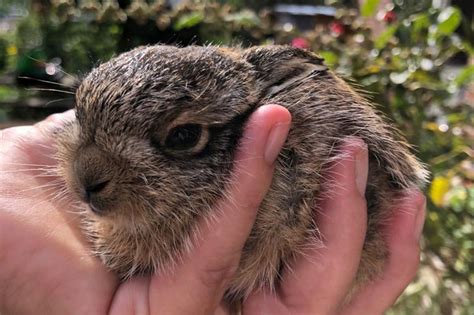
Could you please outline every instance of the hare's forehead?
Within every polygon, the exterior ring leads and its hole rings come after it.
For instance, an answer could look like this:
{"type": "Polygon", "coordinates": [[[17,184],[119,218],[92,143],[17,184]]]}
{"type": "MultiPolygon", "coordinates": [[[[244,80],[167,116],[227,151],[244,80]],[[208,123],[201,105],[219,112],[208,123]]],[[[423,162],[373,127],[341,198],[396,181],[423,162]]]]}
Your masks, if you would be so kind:
{"type": "Polygon", "coordinates": [[[243,66],[237,67],[234,62],[223,57],[213,55],[205,56],[196,56],[186,55],[157,58],[144,55],[136,56],[126,54],[94,69],[83,81],[76,94],[78,117],[84,125],[110,128],[112,124],[117,129],[125,128],[128,130],[137,128],[144,130],[154,127],[152,123],[160,122],[164,124],[169,123],[185,112],[190,112],[213,122],[220,119],[214,115],[222,116],[221,112],[237,113],[244,112],[249,105],[255,102],[252,91],[254,87],[250,79],[243,77],[249,75],[243,66]]]}
{"type": "Polygon", "coordinates": [[[108,132],[114,131],[123,134],[137,133],[142,134],[158,128],[167,128],[177,121],[183,124],[189,123],[206,124],[219,124],[246,110],[253,102],[249,99],[245,101],[245,95],[240,95],[234,90],[220,94],[216,92],[211,94],[203,93],[194,93],[190,91],[182,91],[175,87],[151,90],[146,89],[133,91],[133,89],[125,93],[107,89],[89,94],[84,89],[78,97],[76,108],[79,122],[84,129],[101,130],[108,132]]]}
{"type": "Polygon", "coordinates": [[[222,104],[244,101],[252,91],[254,87],[247,73],[229,65],[228,67],[215,67],[215,62],[211,62],[207,65],[206,60],[198,59],[184,59],[173,62],[167,59],[163,62],[155,61],[148,64],[141,62],[138,67],[136,61],[127,63],[122,60],[112,61],[109,65],[105,64],[94,70],[84,79],[76,94],[77,105],[87,110],[99,108],[102,112],[112,107],[114,111],[120,110],[157,110],[162,111],[184,104],[195,108],[200,106],[211,106],[215,102],[222,104]]]}
{"type": "Polygon", "coordinates": [[[239,71],[231,66],[218,66],[212,62],[208,64],[200,60],[193,61],[189,60],[172,62],[168,60],[163,62],[156,61],[148,64],[142,63],[138,65],[134,62],[127,64],[121,63],[110,66],[102,66],[90,73],[82,83],[78,91],[78,99],[83,102],[92,101],[111,101],[120,98],[132,101],[136,99],[141,100],[147,97],[153,97],[162,100],[169,99],[196,98],[211,94],[220,94],[234,88],[241,89],[249,80],[243,71],[239,71]]]}

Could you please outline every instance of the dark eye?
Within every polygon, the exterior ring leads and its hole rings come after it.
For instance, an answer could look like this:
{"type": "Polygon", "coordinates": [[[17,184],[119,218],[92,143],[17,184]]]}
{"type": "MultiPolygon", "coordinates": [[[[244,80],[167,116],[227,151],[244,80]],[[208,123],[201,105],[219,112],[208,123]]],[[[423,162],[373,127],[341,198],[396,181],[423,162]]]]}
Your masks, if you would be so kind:
{"type": "Polygon", "coordinates": [[[168,149],[179,150],[185,150],[190,149],[197,145],[201,137],[202,129],[201,125],[195,124],[186,124],[175,127],[169,131],[168,135],[165,141],[165,145],[168,149]]]}

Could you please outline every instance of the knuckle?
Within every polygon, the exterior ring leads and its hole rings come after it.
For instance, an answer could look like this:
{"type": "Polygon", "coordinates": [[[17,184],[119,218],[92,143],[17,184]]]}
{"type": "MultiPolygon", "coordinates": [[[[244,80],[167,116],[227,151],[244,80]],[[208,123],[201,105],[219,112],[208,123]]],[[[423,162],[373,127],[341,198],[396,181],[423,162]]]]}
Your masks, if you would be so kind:
{"type": "Polygon", "coordinates": [[[230,282],[232,278],[236,272],[239,264],[233,263],[228,264],[220,263],[214,266],[204,268],[200,273],[200,280],[205,286],[212,287],[224,287],[226,283],[230,282]]]}
{"type": "Polygon", "coordinates": [[[43,132],[47,132],[56,128],[62,124],[63,122],[63,115],[61,114],[52,114],[42,121],[38,122],[34,126],[38,131],[43,132]]]}
{"type": "Polygon", "coordinates": [[[50,123],[58,123],[62,121],[61,116],[60,114],[53,114],[49,116],[44,120],[50,123]]]}
{"type": "Polygon", "coordinates": [[[410,283],[415,277],[418,271],[419,266],[420,262],[420,249],[418,245],[416,245],[406,250],[405,254],[397,259],[400,262],[397,264],[397,268],[392,271],[392,278],[398,281],[406,283],[410,283]]]}

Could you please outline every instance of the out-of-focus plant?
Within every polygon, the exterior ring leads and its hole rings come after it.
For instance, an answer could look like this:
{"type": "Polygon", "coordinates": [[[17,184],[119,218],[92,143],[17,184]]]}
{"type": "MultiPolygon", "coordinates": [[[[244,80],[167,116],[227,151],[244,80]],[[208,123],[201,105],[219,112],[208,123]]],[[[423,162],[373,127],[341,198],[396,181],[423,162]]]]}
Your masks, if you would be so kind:
{"type": "Polygon", "coordinates": [[[4,38],[0,37],[0,73],[5,68],[7,64],[7,60],[8,56],[7,54],[8,44],[7,40],[4,38]]]}
{"type": "Polygon", "coordinates": [[[44,52],[47,58],[60,57],[66,70],[74,73],[87,71],[99,60],[109,59],[114,53],[128,50],[139,45],[160,42],[185,44],[220,44],[233,42],[237,43],[256,44],[273,32],[273,22],[267,10],[262,10],[260,14],[248,9],[237,9],[232,6],[213,1],[184,2],[173,8],[163,0],[133,0],[129,1],[111,0],[98,1],[94,0],[75,1],[69,0],[52,0],[49,6],[33,9],[31,14],[20,23],[18,35],[20,49],[33,46],[44,52]]]}

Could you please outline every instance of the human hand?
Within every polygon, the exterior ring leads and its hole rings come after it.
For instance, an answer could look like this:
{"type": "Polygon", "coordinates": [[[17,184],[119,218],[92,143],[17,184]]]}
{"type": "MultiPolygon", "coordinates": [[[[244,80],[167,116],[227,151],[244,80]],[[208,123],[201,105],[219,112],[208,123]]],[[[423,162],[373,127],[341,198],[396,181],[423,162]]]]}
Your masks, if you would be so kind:
{"type": "Polygon", "coordinates": [[[368,154],[366,145],[358,138],[347,138],[342,148],[341,158],[333,164],[329,171],[333,182],[338,185],[330,185],[332,191],[321,203],[315,219],[325,240],[323,248],[314,248],[292,266],[292,272],[285,273],[276,294],[270,295],[266,292],[255,292],[244,304],[244,314],[319,314],[356,315],[362,314],[371,315],[382,314],[394,304],[396,300],[416,274],[419,262],[419,243],[425,217],[425,198],[418,190],[406,191],[400,203],[391,205],[393,216],[385,227],[386,244],[390,255],[382,275],[354,291],[352,290],[358,267],[366,232],[367,215],[366,202],[364,195],[368,169],[368,154]],[[352,294],[348,300],[348,294],[352,294]]]}
{"type": "Polygon", "coordinates": [[[48,119],[33,126],[17,127],[0,131],[0,306],[0,314],[106,314],[112,298],[118,284],[115,276],[105,270],[100,261],[90,255],[87,249],[86,243],[77,227],[77,218],[71,213],[74,205],[66,200],[58,177],[53,175],[56,163],[52,157],[54,140],[52,130],[65,121],[73,118],[74,113],[71,111],[66,114],[54,115],[48,119]]]}
{"type": "MultiPolygon", "coordinates": [[[[227,282],[238,265],[241,250],[253,223],[256,211],[271,181],[272,163],[285,138],[290,119],[288,112],[279,106],[267,106],[260,109],[253,115],[245,134],[245,141],[238,154],[238,162],[234,172],[234,184],[227,195],[235,202],[223,200],[216,206],[222,215],[211,223],[202,225],[201,240],[181,265],[170,275],[136,278],[120,285],[114,276],[106,271],[99,261],[88,254],[87,245],[77,227],[76,218],[69,211],[74,205],[60,198],[52,198],[50,190],[54,190],[54,177],[38,177],[37,165],[45,168],[54,167],[54,161],[50,158],[53,139],[47,128],[55,123],[50,120],[31,127],[15,128],[3,131],[0,136],[0,262],[0,272],[0,311],[17,314],[197,314],[226,313],[226,306],[220,304],[227,282]],[[267,140],[268,133],[276,124],[280,126],[274,134],[267,140]]],[[[365,229],[365,204],[363,199],[354,193],[347,194],[355,185],[353,160],[348,159],[336,164],[334,170],[340,183],[332,198],[325,201],[321,208],[324,215],[317,219],[326,238],[326,249],[317,249],[295,264],[295,273],[286,274],[276,296],[265,292],[255,292],[243,305],[244,314],[287,313],[332,314],[379,314],[390,306],[414,275],[418,260],[418,240],[415,234],[415,224],[421,229],[425,209],[417,210],[423,199],[419,193],[413,193],[402,205],[396,205],[401,209],[387,228],[387,239],[392,255],[384,274],[380,279],[364,288],[355,296],[350,304],[341,309],[342,302],[355,274],[365,229]],[[341,234],[332,229],[336,220],[341,234]]],[[[366,152],[356,140],[347,150],[366,166],[366,152]]],[[[65,116],[54,116],[53,121],[65,116]]]]}
{"type": "Polygon", "coordinates": [[[271,107],[261,109],[255,114],[243,148],[237,157],[240,161],[236,167],[234,184],[228,195],[233,202],[221,202],[215,211],[224,213],[213,227],[203,224],[203,241],[196,246],[191,258],[180,267],[175,276],[137,278],[120,285],[115,276],[107,271],[97,258],[90,256],[86,242],[78,228],[78,219],[73,212],[75,204],[66,199],[58,177],[54,175],[56,163],[52,157],[54,140],[52,129],[72,117],[72,111],[65,115],[54,115],[49,119],[34,126],[20,127],[3,130],[0,134],[0,254],[0,314],[137,314],[142,309],[145,314],[200,313],[211,313],[220,302],[225,284],[224,278],[230,275],[239,258],[241,247],[251,228],[257,208],[271,181],[272,165],[286,136],[289,118],[289,113],[281,108],[271,107]],[[283,127],[279,132],[268,138],[267,150],[263,150],[271,127],[283,121],[283,127]]]}

